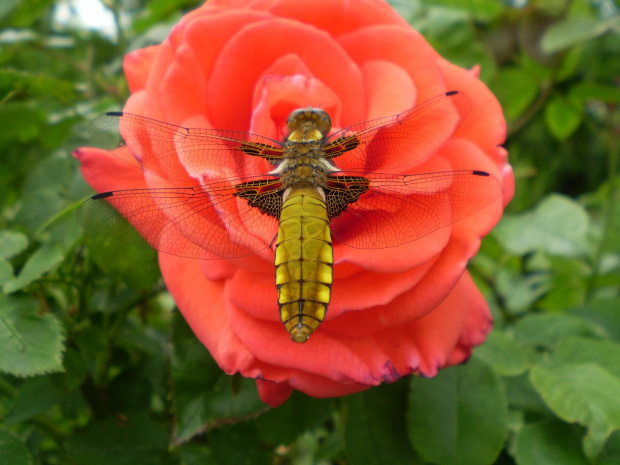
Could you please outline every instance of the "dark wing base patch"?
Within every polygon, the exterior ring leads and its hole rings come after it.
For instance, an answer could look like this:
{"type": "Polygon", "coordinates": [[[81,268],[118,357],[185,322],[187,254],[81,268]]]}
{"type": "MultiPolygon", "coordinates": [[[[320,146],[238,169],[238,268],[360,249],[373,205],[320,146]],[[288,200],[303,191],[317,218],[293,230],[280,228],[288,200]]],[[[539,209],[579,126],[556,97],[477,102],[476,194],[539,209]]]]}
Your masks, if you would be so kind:
{"type": "Polygon", "coordinates": [[[349,204],[353,203],[358,201],[361,195],[365,193],[369,187],[369,180],[363,177],[355,176],[337,176],[328,178],[327,186],[324,189],[326,197],[326,203],[328,215],[330,220],[338,216],[346,210],[349,204]]]}
{"type": "Polygon", "coordinates": [[[243,183],[234,186],[235,190],[234,196],[243,198],[247,200],[249,206],[259,209],[262,213],[273,217],[279,220],[283,202],[282,197],[283,186],[279,179],[274,180],[260,180],[243,183]]]}

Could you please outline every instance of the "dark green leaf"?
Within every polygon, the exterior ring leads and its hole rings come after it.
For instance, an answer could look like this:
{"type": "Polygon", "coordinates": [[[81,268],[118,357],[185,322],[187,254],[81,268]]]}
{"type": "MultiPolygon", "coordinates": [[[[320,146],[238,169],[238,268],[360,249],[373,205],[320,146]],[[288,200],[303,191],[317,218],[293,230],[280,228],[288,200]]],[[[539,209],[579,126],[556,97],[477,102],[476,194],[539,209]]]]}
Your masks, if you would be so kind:
{"type": "Polygon", "coordinates": [[[273,445],[288,444],[294,441],[296,437],[306,431],[317,427],[329,417],[331,411],[332,403],[330,400],[312,398],[298,392],[294,391],[290,398],[282,405],[263,414],[257,419],[258,430],[262,440],[273,445]]]}
{"type": "Polygon", "coordinates": [[[20,297],[8,296],[0,294],[0,354],[0,370],[9,373],[19,376],[29,376],[62,370],[62,352],[64,348],[64,338],[62,329],[56,318],[50,314],[38,315],[39,306],[37,301],[31,297],[20,297]]]}
{"type": "Polygon", "coordinates": [[[3,230],[5,231],[0,231],[0,258],[8,259],[20,253],[28,247],[28,237],[22,233],[15,231],[3,230]]]}
{"type": "Polygon", "coordinates": [[[515,445],[515,457],[518,465],[589,465],[588,461],[584,455],[579,443],[580,437],[573,427],[555,420],[529,424],[518,432],[515,445]]]}
{"type": "Polygon", "coordinates": [[[31,418],[38,414],[46,412],[63,400],[63,394],[54,387],[51,382],[49,377],[38,377],[38,378],[27,381],[18,388],[10,409],[5,419],[5,423],[10,426],[22,422],[31,418]]]}
{"type": "Polygon", "coordinates": [[[168,448],[169,432],[146,415],[142,413],[132,413],[123,418],[112,418],[91,424],[83,430],[73,434],[66,444],[67,454],[76,465],[156,465],[162,464],[168,448]]]}
{"type": "Polygon", "coordinates": [[[12,433],[4,428],[0,428],[0,456],[4,463],[12,465],[32,465],[33,463],[32,457],[25,444],[17,437],[12,433]]]}
{"type": "Polygon", "coordinates": [[[62,248],[56,244],[45,244],[34,253],[27,261],[23,268],[15,279],[4,284],[4,293],[11,293],[21,289],[27,286],[47,273],[52,270],[64,260],[64,254],[62,248]]]}
{"type": "Polygon", "coordinates": [[[620,89],[614,86],[596,83],[578,83],[570,89],[570,99],[580,99],[584,100],[589,99],[595,99],[610,103],[620,103],[620,89]]]}
{"type": "Polygon", "coordinates": [[[368,391],[356,394],[343,398],[344,416],[344,435],[345,447],[351,464],[370,465],[379,464],[384,465],[413,463],[415,456],[407,440],[405,412],[407,382],[394,383],[373,388],[368,391]]]}
{"type": "Polygon", "coordinates": [[[259,400],[254,381],[244,379],[237,393],[234,393],[230,378],[222,372],[203,345],[196,338],[187,324],[179,314],[175,313],[172,330],[172,344],[173,348],[171,366],[171,372],[173,388],[173,397],[176,415],[175,433],[175,441],[180,444],[206,429],[228,421],[237,420],[257,413],[266,408],[259,400]]]}
{"type": "Polygon", "coordinates": [[[492,464],[499,454],[507,434],[507,408],[500,380],[488,366],[474,357],[467,364],[443,371],[437,377],[430,379],[415,379],[410,394],[408,418],[410,439],[416,450],[425,460],[442,465],[479,465],[492,464]]]}
{"type": "Polygon", "coordinates": [[[264,449],[258,439],[258,433],[253,423],[242,422],[232,425],[227,425],[209,432],[209,438],[211,445],[211,455],[217,465],[270,465],[272,462],[269,456],[264,449]]]}
{"type": "Polygon", "coordinates": [[[99,234],[87,233],[85,242],[88,246],[91,257],[98,267],[114,280],[125,282],[133,288],[139,290],[146,290],[155,285],[161,276],[158,265],[157,252],[152,249],[135,246],[99,234]]]}

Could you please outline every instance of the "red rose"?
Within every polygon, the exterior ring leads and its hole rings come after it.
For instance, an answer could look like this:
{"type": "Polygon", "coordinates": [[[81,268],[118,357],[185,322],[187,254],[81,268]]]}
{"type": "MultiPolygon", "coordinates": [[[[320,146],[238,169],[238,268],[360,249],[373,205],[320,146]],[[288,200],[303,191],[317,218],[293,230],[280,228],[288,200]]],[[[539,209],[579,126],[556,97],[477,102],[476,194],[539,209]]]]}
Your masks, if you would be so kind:
{"type": "MultiPolygon", "coordinates": [[[[377,250],[361,250],[335,243],[332,298],[325,321],[305,344],[294,344],[279,320],[272,249],[242,260],[195,260],[159,253],[160,265],[166,284],[187,321],[224,371],[256,378],[261,399],[272,406],[285,402],[293,388],[319,398],[349,394],[414,373],[432,377],[443,367],[463,362],[490,331],[492,322],[488,307],[466,270],[467,261],[477,252],[481,238],[496,224],[513,193],[514,178],[504,150],[505,122],[498,102],[473,71],[462,69],[442,59],[427,42],[385,3],[378,0],[316,0],[310,8],[296,0],[228,1],[211,1],[183,18],[163,44],[133,52],[125,58],[125,70],[132,95],[123,110],[181,126],[246,131],[280,140],[287,115],[296,107],[319,106],[329,112],[334,126],[339,128],[370,119],[397,114],[446,91],[457,90],[468,95],[474,106],[465,122],[430,158],[407,172],[416,173],[470,169],[488,171],[503,183],[503,198],[465,219],[403,246],[377,250]]],[[[163,181],[124,163],[103,150],[86,148],[77,151],[84,177],[97,192],[161,186],[163,181]]],[[[437,132],[446,127],[437,122],[437,132]]]]}

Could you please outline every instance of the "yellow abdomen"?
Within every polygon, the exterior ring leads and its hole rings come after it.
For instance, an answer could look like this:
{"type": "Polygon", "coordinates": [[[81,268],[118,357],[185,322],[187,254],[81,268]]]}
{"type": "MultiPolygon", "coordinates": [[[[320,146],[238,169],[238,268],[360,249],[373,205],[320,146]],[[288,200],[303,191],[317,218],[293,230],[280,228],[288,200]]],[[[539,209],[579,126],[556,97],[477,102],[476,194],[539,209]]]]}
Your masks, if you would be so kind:
{"type": "Polygon", "coordinates": [[[333,254],[328,216],[324,200],[315,188],[299,188],[292,191],[284,203],[281,212],[275,255],[276,281],[281,320],[295,342],[304,343],[324,319],[330,299],[333,276],[333,254]]]}

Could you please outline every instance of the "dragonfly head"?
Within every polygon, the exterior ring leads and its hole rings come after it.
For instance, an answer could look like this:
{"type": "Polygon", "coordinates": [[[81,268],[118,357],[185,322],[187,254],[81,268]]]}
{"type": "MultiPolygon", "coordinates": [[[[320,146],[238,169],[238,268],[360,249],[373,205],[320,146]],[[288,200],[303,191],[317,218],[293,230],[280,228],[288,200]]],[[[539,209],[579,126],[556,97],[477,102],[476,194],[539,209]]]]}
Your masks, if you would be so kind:
{"type": "Polygon", "coordinates": [[[327,112],[321,109],[310,107],[296,109],[289,116],[287,120],[287,127],[289,131],[288,140],[298,142],[319,140],[325,137],[331,129],[331,119],[327,112]]]}

